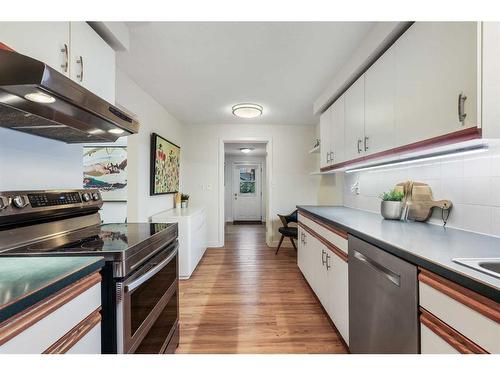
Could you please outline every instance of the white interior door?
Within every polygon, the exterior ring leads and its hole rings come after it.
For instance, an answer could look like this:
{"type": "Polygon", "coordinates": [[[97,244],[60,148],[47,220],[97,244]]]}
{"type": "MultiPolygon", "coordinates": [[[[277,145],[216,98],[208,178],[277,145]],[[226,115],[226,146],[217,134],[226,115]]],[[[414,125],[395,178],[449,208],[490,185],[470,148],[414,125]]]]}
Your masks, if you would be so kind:
{"type": "Polygon", "coordinates": [[[261,180],[262,168],[260,164],[235,164],[233,168],[233,221],[249,221],[262,220],[262,199],[261,180]]]}

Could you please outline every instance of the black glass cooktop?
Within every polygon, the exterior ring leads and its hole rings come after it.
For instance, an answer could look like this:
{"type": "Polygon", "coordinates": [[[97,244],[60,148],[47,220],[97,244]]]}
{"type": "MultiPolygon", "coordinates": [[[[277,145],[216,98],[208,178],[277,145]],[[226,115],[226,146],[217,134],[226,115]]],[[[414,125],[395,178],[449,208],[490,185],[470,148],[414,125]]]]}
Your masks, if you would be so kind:
{"type": "Polygon", "coordinates": [[[146,242],[154,235],[175,225],[170,223],[118,223],[116,224],[104,224],[86,228],[78,231],[26,246],[9,251],[7,253],[25,254],[48,253],[96,253],[94,252],[109,253],[123,252],[139,244],[146,242]]]}

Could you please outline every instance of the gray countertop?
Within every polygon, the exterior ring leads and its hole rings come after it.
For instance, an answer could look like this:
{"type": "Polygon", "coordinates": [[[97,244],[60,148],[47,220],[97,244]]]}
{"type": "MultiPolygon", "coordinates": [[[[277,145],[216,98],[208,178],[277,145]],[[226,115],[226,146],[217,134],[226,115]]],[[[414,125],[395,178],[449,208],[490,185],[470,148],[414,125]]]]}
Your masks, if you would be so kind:
{"type": "Polygon", "coordinates": [[[12,316],[22,311],[84,277],[101,269],[104,265],[104,258],[100,257],[0,257],[0,323],[12,316]]]}
{"type": "Polygon", "coordinates": [[[500,238],[454,229],[426,223],[385,220],[378,214],[340,206],[298,206],[299,210],[303,210],[340,228],[353,235],[414,264],[420,266],[479,293],[496,301],[500,302],[500,279],[458,264],[452,261],[453,258],[500,258],[500,238]]]}

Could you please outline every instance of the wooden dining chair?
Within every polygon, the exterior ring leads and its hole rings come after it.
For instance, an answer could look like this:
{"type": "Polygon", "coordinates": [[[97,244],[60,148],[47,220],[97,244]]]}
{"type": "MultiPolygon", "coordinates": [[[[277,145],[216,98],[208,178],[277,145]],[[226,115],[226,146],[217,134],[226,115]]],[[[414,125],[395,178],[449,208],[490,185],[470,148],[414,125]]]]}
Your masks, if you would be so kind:
{"type": "Polygon", "coordinates": [[[291,214],[287,215],[278,215],[278,216],[283,224],[283,227],[279,227],[279,231],[282,235],[275,253],[276,256],[285,237],[289,238],[295,250],[297,250],[294,240],[298,238],[298,228],[287,225],[290,223],[297,223],[298,219],[298,210],[294,210],[291,214]]]}

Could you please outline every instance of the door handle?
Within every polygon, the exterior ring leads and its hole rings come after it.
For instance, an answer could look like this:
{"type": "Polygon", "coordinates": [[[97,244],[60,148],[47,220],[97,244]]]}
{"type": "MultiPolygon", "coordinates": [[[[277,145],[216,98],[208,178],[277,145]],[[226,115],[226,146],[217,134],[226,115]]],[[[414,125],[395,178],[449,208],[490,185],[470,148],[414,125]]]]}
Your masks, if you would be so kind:
{"type": "Polygon", "coordinates": [[[330,152],[331,156],[330,161],[333,162],[334,162],[334,152],[332,151],[330,152]]]}
{"type": "Polygon", "coordinates": [[[368,142],[369,138],[370,137],[366,136],[364,138],[364,150],[367,151],[369,147],[368,146],[368,142]]]}
{"type": "Polygon", "coordinates": [[[363,140],[359,139],[357,141],[357,150],[359,155],[362,151],[361,146],[360,148],[362,141],[363,140]]]}
{"type": "Polygon", "coordinates": [[[362,254],[354,250],[354,257],[371,268],[379,273],[386,278],[395,285],[399,287],[400,285],[400,280],[401,276],[377,262],[373,260],[368,258],[362,254]]]}
{"type": "Polygon", "coordinates": [[[331,268],[330,263],[330,258],[331,258],[329,254],[327,252],[326,257],[326,267],[328,271],[331,268]]]}
{"type": "Polygon", "coordinates": [[[465,112],[465,100],[468,98],[462,93],[460,93],[458,97],[458,114],[459,120],[462,124],[463,127],[465,124],[465,119],[467,115],[465,112]]]}
{"type": "Polygon", "coordinates": [[[322,250],[322,265],[325,265],[326,263],[324,256],[325,254],[326,256],[326,254],[325,250],[322,250]]]}
{"type": "Polygon", "coordinates": [[[69,62],[69,55],[68,46],[65,42],[63,49],[62,47],[61,51],[64,55],[64,62],[65,63],[61,64],[61,68],[64,70],[62,71],[66,73],[68,72],[69,62]]]}
{"type": "Polygon", "coordinates": [[[80,74],[77,75],[77,79],[78,78],[80,82],[83,82],[84,76],[84,65],[83,56],[79,56],[79,59],[77,60],[77,64],[80,64],[80,69],[81,67],[80,74]]]}

